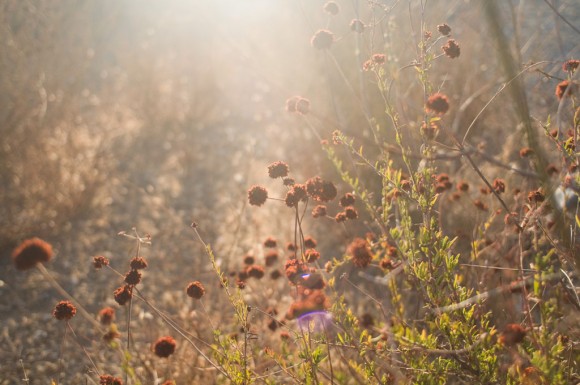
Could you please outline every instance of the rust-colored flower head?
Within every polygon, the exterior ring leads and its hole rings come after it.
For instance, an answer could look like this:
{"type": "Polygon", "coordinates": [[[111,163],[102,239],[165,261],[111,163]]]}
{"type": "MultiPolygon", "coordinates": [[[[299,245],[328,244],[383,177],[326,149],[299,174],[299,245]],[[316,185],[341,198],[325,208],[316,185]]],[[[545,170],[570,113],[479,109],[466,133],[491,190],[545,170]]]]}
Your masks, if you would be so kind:
{"type": "Polygon", "coordinates": [[[280,332],[280,336],[281,340],[286,341],[290,339],[290,335],[289,332],[284,330],[285,331],[280,332]]]}
{"type": "Polygon", "coordinates": [[[444,51],[445,55],[452,59],[460,56],[460,47],[458,43],[453,39],[449,39],[447,43],[443,46],[442,47],[443,52],[444,51]]]}
{"type": "Polygon", "coordinates": [[[441,35],[446,36],[448,36],[451,32],[451,27],[448,25],[444,23],[437,26],[438,31],[441,35]]]}
{"type": "Polygon", "coordinates": [[[316,240],[312,237],[310,236],[308,236],[304,238],[304,246],[307,248],[316,248],[317,244],[316,240]]]}
{"type": "Polygon", "coordinates": [[[462,181],[458,183],[456,187],[458,191],[465,192],[467,192],[469,189],[469,184],[467,182],[463,181],[462,181]]]}
{"type": "Polygon", "coordinates": [[[301,261],[297,259],[288,259],[285,264],[285,272],[287,277],[289,281],[293,283],[297,283],[301,279],[303,275],[307,274],[309,271],[308,267],[301,261]]]}
{"type": "Polygon", "coordinates": [[[277,243],[276,239],[272,237],[268,237],[263,243],[264,247],[269,248],[273,248],[277,247],[277,243]]]}
{"type": "Polygon", "coordinates": [[[114,321],[115,317],[115,311],[116,310],[111,307],[105,307],[100,310],[98,314],[98,317],[102,325],[109,325],[114,321]]]}
{"type": "Polygon", "coordinates": [[[144,269],[148,267],[148,264],[146,260],[142,257],[135,257],[131,259],[130,264],[131,269],[135,270],[139,270],[144,269]]]}
{"type": "Polygon", "coordinates": [[[367,241],[361,238],[355,238],[348,247],[347,251],[351,255],[351,259],[354,265],[362,268],[366,267],[370,264],[372,260],[372,256],[370,248],[367,241]]]}
{"type": "Polygon", "coordinates": [[[165,381],[160,385],[176,385],[175,381],[171,380],[167,380],[165,381]]]}
{"type": "Polygon", "coordinates": [[[394,266],[393,262],[390,258],[386,257],[382,259],[381,259],[379,263],[379,266],[384,270],[392,270],[394,266]]]}
{"type": "Polygon", "coordinates": [[[314,249],[307,249],[304,254],[304,257],[307,263],[313,263],[320,259],[320,253],[314,249]]]}
{"type": "Polygon", "coordinates": [[[424,34],[424,40],[429,40],[432,36],[432,32],[430,31],[425,31],[424,34]]]}
{"type": "Polygon", "coordinates": [[[341,207],[345,207],[354,205],[355,201],[355,197],[354,194],[350,193],[346,193],[340,198],[339,203],[341,207]]]}
{"type": "Polygon", "coordinates": [[[348,220],[353,220],[358,218],[358,213],[356,209],[354,207],[350,206],[344,209],[344,212],[348,220]]]}
{"type": "Polygon", "coordinates": [[[137,270],[130,270],[125,276],[124,281],[128,284],[133,286],[139,284],[141,280],[142,274],[137,270]]]}
{"type": "Polygon", "coordinates": [[[327,30],[318,30],[314,35],[311,40],[311,44],[315,49],[323,50],[330,49],[334,41],[334,34],[327,30]]]}
{"type": "Polygon", "coordinates": [[[324,288],[326,285],[326,281],[325,283],[324,279],[321,274],[317,273],[313,273],[305,277],[305,278],[301,284],[304,288],[315,290],[319,290],[324,288]]]}
{"type": "Polygon", "coordinates": [[[572,83],[568,80],[564,80],[557,85],[555,91],[556,97],[557,95],[558,100],[561,100],[566,94],[566,96],[570,96],[574,94],[576,89],[576,84],[572,83]]]}
{"type": "Polygon", "coordinates": [[[287,164],[287,163],[281,161],[277,161],[275,162],[274,162],[268,166],[268,173],[271,178],[280,178],[288,176],[289,168],[287,164]]]}
{"type": "Polygon", "coordinates": [[[290,252],[294,252],[298,249],[297,248],[296,244],[292,243],[293,242],[288,242],[286,245],[286,250],[290,252]]]}
{"type": "Polygon", "coordinates": [[[315,200],[321,202],[328,202],[334,199],[337,194],[337,190],[333,183],[328,181],[324,180],[318,176],[311,178],[306,182],[306,188],[307,194],[315,200]]]}
{"type": "Polygon", "coordinates": [[[327,213],[327,209],[326,206],[322,205],[318,205],[314,207],[312,211],[312,217],[314,218],[325,217],[327,213]]]}
{"type": "Polygon", "coordinates": [[[527,147],[522,147],[519,152],[519,156],[522,158],[529,157],[533,152],[533,150],[531,148],[527,147]]]}
{"type": "Polygon", "coordinates": [[[385,63],[386,61],[386,56],[383,54],[373,54],[371,58],[374,64],[379,65],[381,65],[385,63]]]}
{"type": "Polygon", "coordinates": [[[449,108],[449,102],[447,96],[441,93],[435,93],[428,98],[426,105],[426,111],[436,114],[441,115],[445,114],[449,108]]]}
{"type": "Polygon", "coordinates": [[[473,201],[474,206],[479,210],[482,211],[486,211],[488,210],[488,206],[485,203],[478,199],[477,199],[473,201]]]}
{"type": "Polygon", "coordinates": [[[528,201],[531,203],[539,203],[544,201],[545,200],[545,196],[542,190],[540,189],[539,189],[529,192],[528,197],[528,201]]]}
{"type": "Polygon", "coordinates": [[[299,299],[291,304],[290,308],[287,313],[286,318],[290,320],[301,317],[303,315],[315,312],[324,311],[330,307],[330,302],[329,300],[322,290],[315,290],[306,289],[302,293],[299,299]]]}
{"type": "Polygon", "coordinates": [[[513,346],[523,341],[526,335],[526,331],[520,324],[507,324],[504,329],[501,333],[498,340],[502,345],[507,346],[513,346]]]}
{"type": "Polygon", "coordinates": [[[500,178],[496,178],[493,182],[493,189],[494,189],[496,193],[500,194],[505,192],[505,182],[504,180],[500,178]]]}
{"type": "Polygon", "coordinates": [[[278,260],[279,256],[278,252],[274,250],[271,250],[266,254],[264,258],[266,267],[269,267],[275,264],[276,261],[278,260]]]}
{"type": "Polygon", "coordinates": [[[124,286],[117,288],[114,292],[114,298],[117,303],[122,306],[124,305],[131,300],[132,296],[132,289],[130,285],[124,285],[124,286]]]}
{"type": "Polygon", "coordinates": [[[53,254],[52,246],[48,243],[36,237],[24,241],[17,247],[14,250],[12,254],[12,259],[15,267],[19,270],[26,270],[32,268],[38,263],[43,263],[47,262],[52,258],[53,254]]]}
{"type": "Polygon", "coordinates": [[[157,356],[162,358],[166,358],[173,354],[176,348],[176,343],[175,339],[170,336],[165,336],[158,339],[155,343],[153,347],[154,352],[157,356]]]}
{"type": "Polygon", "coordinates": [[[197,281],[192,281],[194,282],[190,282],[186,288],[186,292],[189,297],[196,299],[200,299],[205,293],[206,292],[204,287],[201,282],[197,281]]]}
{"type": "Polygon", "coordinates": [[[276,280],[282,276],[282,273],[277,268],[270,273],[270,277],[272,280],[276,280]]]}
{"type": "Polygon", "coordinates": [[[324,6],[324,11],[334,16],[338,14],[340,10],[340,8],[338,4],[336,2],[332,1],[328,1],[324,6]]]}
{"type": "Polygon", "coordinates": [[[257,185],[253,185],[248,191],[248,196],[249,202],[251,205],[260,206],[265,203],[268,197],[268,193],[266,189],[264,187],[257,185]]]}
{"type": "Polygon", "coordinates": [[[250,265],[252,266],[248,266],[246,270],[249,277],[260,279],[264,276],[265,272],[263,267],[259,265],[250,265]]]}
{"type": "Polygon", "coordinates": [[[54,318],[58,320],[70,320],[75,316],[77,309],[70,301],[64,300],[59,302],[58,302],[54,309],[52,313],[54,318]]]}
{"type": "Polygon", "coordinates": [[[108,375],[100,375],[99,378],[99,385],[123,385],[123,383],[122,379],[108,375]]]}
{"type": "Polygon", "coordinates": [[[580,65],[580,60],[578,60],[570,59],[563,63],[562,67],[563,71],[573,73],[580,65]]]}
{"type": "Polygon", "coordinates": [[[100,269],[104,266],[108,266],[109,264],[109,259],[103,256],[94,256],[93,259],[93,267],[96,269],[100,269]]]}
{"type": "Polygon", "coordinates": [[[245,255],[243,258],[243,263],[246,265],[252,265],[255,261],[255,260],[254,256],[250,255],[245,255]]]}
{"type": "Polygon", "coordinates": [[[350,27],[351,31],[358,33],[363,33],[365,29],[365,24],[359,19],[353,19],[350,23],[350,27]]]}
{"type": "Polygon", "coordinates": [[[335,220],[337,223],[341,223],[346,221],[347,220],[347,216],[345,212],[340,212],[335,215],[335,220]]]}
{"type": "Polygon", "coordinates": [[[295,184],[287,193],[285,198],[285,202],[288,207],[297,207],[300,201],[306,201],[307,199],[306,186],[303,184],[295,184]]]}
{"type": "Polygon", "coordinates": [[[283,185],[286,186],[292,186],[296,183],[295,182],[294,178],[289,177],[285,177],[284,179],[283,177],[283,185]]]}

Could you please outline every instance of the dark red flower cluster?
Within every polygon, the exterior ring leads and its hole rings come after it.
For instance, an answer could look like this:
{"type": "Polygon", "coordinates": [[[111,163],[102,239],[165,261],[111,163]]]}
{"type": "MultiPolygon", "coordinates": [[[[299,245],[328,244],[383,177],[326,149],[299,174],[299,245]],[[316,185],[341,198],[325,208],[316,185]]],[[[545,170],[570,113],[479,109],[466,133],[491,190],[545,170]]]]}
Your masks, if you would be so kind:
{"type": "Polygon", "coordinates": [[[445,114],[449,108],[449,102],[447,96],[441,93],[435,93],[429,97],[426,104],[426,108],[427,112],[430,112],[441,115],[445,114]]]}
{"type": "Polygon", "coordinates": [[[109,325],[114,321],[115,317],[115,311],[116,310],[111,307],[105,307],[100,310],[98,314],[98,317],[100,321],[103,325],[109,325]]]}
{"type": "Polygon", "coordinates": [[[312,213],[313,218],[325,217],[327,214],[327,210],[326,206],[322,205],[318,205],[313,208],[312,213]]]}
{"type": "Polygon", "coordinates": [[[280,161],[276,161],[268,166],[268,173],[270,177],[275,179],[276,178],[286,177],[287,176],[289,172],[289,168],[287,164],[287,163],[280,161]]]}
{"type": "Polygon", "coordinates": [[[18,270],[26,270],[34,267],[37,263],[42,262],[42,263],[50,261],[53,255],[52,245],[36,237],[34,238],[25,240],[13,251],[12,258],[14,265],[18,270]]]}
{"type": "Polygon", "coordinates": [[[122,379],[108,375],[102,375],[100,376],[99,377],[99,385],[123,385],[123,383],[122,379]]]}
{"type": "Polygon", "coordinates": [[[355,238],[348,247],[347,251],[351,256],[352,261],[355,266],[363,268],[368,266],[371,262],[373,257],[368,243],[365,239],[359,238],[355,238]]]}
{"type": "Polygon", "coordinates": [[[131,300],[132,296],[132,287],[129,285],[124,285],[124,286],[117,288],[114,292],[114,298],[117,303],[122,306],[124,305],[131,300]]]}
{"type": "Polygon", "coordinates": [[[327,202],[333,200],[337,194],[337,190],[335,186],[332,182],[326,181],[318,176],[311,178],[306,182],[306,190],[308,195],[315,200],[321,202],[327,202]]]}
{"type": "Polygon", "coordinates": [[[162,358],[166,358],[173,354],[176,348],[176,343],[175,339],[170,336],[165,336],[158,339],[155,343],[153,347],[154,352],[157,356],[162,358]]]}
{"type": "Polygon", "coordinates": [[[447,43],[443,46],[442,47],[443,52],[444,51],[445,55],[452,59],[460,56],[460,47],[458,43],[453,39],[449,39],[447,43]]]}
{"type": "Polygon", "coordinates": [[[257,185],[253,185],[248,191],[248,197],[250,205],[260,206],[265,203],[268,197],[268,193],[266,189],[264,187],[257,185]]]}
{"type": "Polygon", "coordinates": [[[131,259],[130,264],[131,269],[135,270],[139,270],[144,269],[148,267],[148,263],[147,262],[144,258],[140,257],[135,257],[131,259]]]}
{"type": "Polygon", "coordinates": [[[295,184],[287,193],[285,198],[285,202],[288,207],[297,207],[299,202],[307,200],[307,192],[305,184],[295,184]]]}
{"type": "Polygon", "coordinates": [[[194,282],[190,282],[186,288],[186,292],[189,297],[196,299],[200,299],[205,293],[205,289],[201,282],[197,281],[192,281],[194,282]]]}
{"type": "Polygon", "coordinates": [[[109,264],[109,259],[103,256],[94,256],[93,259],[93,265],[95,269],[100,269],[104,266],[108,266],[109,264]]]}
{"type": "Polygon", "coordinates": [[[311,40],[311,45],[315,48],[321,50],[329,49],[332,45],[334,41],[334,34],[327,30],[318,30],[314,35],[311,40]]]}
{"type": "Polygon", "coordinates": [[[292,303],[285,318],[292,320],[306,314],[318,311],[324,311],[330,307],[330,301],[322,290],[313,290],[300,287],[298,299],[292,303]]]}
{"type": "Polygon", "coordinates": [[[448,25],[444,23],[445,24],[438,25],[437,28],[439,33],[444,36],[448,36],[451,32],[451,27],[448,25]]]}
{"type": "Polygon", "coordinates": [[[58,320],[68,320],[72,319],[75,315],[77,310],[75,306],[69,301],[64,300],[59,302],[55,307],[52,314],[58,320]]]}

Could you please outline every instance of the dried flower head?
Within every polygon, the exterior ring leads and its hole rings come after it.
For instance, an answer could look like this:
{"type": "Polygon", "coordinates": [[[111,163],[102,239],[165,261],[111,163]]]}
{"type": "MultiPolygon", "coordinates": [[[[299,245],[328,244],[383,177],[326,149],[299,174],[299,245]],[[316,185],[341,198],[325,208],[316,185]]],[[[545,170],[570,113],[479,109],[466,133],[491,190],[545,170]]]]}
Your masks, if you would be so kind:
{"type": "Polygon", "coordinates": [[[448,36],[451,32],[451,27],[448,25],[444,23],[437,26],[438,31],[441,35],[446,36],[448,36]]]}
{"type": "Polygon", "coordinates": [[[477,199],[473,201],[474,206],[478,209],[482,211],[486,211],[488,210],[488,206],[485,203],[478,199],[477,199]]]}
{"type": "Polygon", "coordinates": [[[124,281],[128,284],[133,286],[139,284],[141,280],[142,274],[137,270],[130,270],[125,276],[124,281]]]}
{"type": "Polygon", "coordinates": [[[528,197],[528,201],[531,203],[537,203],[542,202],[545,200],[545,196],[542,190],[540,189],[539,189],[529,192],[528,197]]]}
{"type": "Polygon", "coordinates": [[[563,63],[562,67],[563,71],[573,73],[580,65],[580,60],[578,60],[570,59],[563,63]]]}
{"type": "Polygon", "coordinates": [[[467,192],[469,189],[469,184],[467,182],[463,181],[462,181],[458,183],[456,187],[458,191],[465,192],[467,192]]]}
{"type": "Polygon", "coordinates": [[[154,353],[159,357],[164,358],[168,357],[175,352],[176,347],[176,343],[175,339],[170,336],[165,336],[158,339],[155,343],[153,347],[154,353]]]}
{"type": "Polygon", "coordinates": [[[192,281],[194,282],[190,282],[186,288],[186,292],[189,297],[196,299],[200,299],[205,293],[205,289],[201,282],[197,281],[192,281]]]}
{"type": "Polygon", "coordinates": [[[98,314],[98,317],[102,325],[109,325],[114,321],[115,317],[115,311],[116,310],[111,307],[105,307],[100,310],[98,314]]]}
{"type": "Polygon", "coordinates": [[[288,176],[289,168],[287,164],[287,163],[281,161],[277,161],[275,162],[274,162],[268,166],[268,173],[271,178],[279,178],[288,176]]]}
{"type": "Polygon", "coordinates": [[[355,238],[348,247],[347,251],[351,255],[351,259],[354,265],[362,268],[366,267],[370,264],[372,260],[372,256],[370,248],[368,243],[365,239],[359,238],[355,238]]]}
{"type": "Polygon", "coordinates": [[[326,206],[322,205],[318,205],[313,208],[312,213],[313,218],[325,217],[327,213],[327,209],[326,206]]]}
{"type": "Polygon", "coordinates": [[[95,269],[100,269],[104,266],[108,266],[109,264],[109,259],[103,256],[94,256],[93,259],[93,265],[95,269]]]}
{"type": "Polygon", "coordinates": [[[271,250],[264,256],[265,264],[268,267],[274,265],[277,260],[278,260],[279,256],[278,252],[274,250],[271,250]]]}
{"type": "Polygon", "coordinates": [[[334,40],[334,34],[327,30],[318,30],[314,35],[311,40],[311,45],[315,48],[321,50],[329,49],[331,47],[334,40]]]}
{"type": "Polygon", "coordinates": [[[275,238],[271,237],[269,237],[263,242],[264,247],[269,248],[274,248],[277,246],[277,242],[275,238]]]}
{"type": "Polygon", "coordinates": [[[292,303],[286,317],[289,320],[297,318],[305,314],[325,310],[330,307],[330,302],[329,300],[322,290],[315,290],[305,289],[298,300],[292,303]]]}
{"type": "Polygon", "coordinates": [[[124,286],[117,288],[114,292],[114,298],[117,303],[122,306],[124,305],[131,300],[132,296],[132,289],[130,285],[124,285],[124,286]]]}
{"type": "Polygon", "coordinates": [[[135,270],[139,270],[144,269],[148,267],[148,264],[146,260],[142,257],[135,257],[131,259],[130,264],[131,269],[135,270]]]}
{"type": "Polygon", "coordinates": [[[328,1],[324,6],[323,10],[333,16],[338,14],[340,10],[340,8],[338,4],[336,2],[332,1],[328,1]]]}
{"type": "Polygon", "coordinates": [[[324,180],[318,176],[311,178],[306,182],[306,188],[307,194],[315,200],[321,202],[327,202],[333,200],[337,194],[337,190],[333,183],[328,181],[324,180]]]}
{"type": "Polygon", "coordinates": [[[317,245],[317,241],[312,237],[310,236],[308,236],[304,238],[304,244],[305,248],[315,248],[317,245]]]}
{"type": "Polygon", "coordinates": [[[345,207],[354,205],[355,201],[355,197],[354,194],[350,193],[346,193],[340,198],[339,203],[341,207],[345,207]]]}
{"type": "Polygon", "coordinates": [[[264,276],[265,272],[263,267],[259,265],[252,265],[247,267],[246,271],[249,277],[260,279],[264,276]]]}
{"type": "Polygon", "coordinates": [[[248,191],[248,196],[249,202],[251,205],[260,206],[265,203],[268,197],[268,193],[266,189],[264,187],[257,185],[253,185],[248,191]]]}
{"type": "Polygon", "coordinates": [[[99,378],[99,385],[123,385],[123,383],[122,379],[108,375],[100,375],[99,378]]]}
{"type": "Polygon", "coordinates": [[[272,280],[276,280],[282,276],[282,273],[277,268],[270,273],[270,277],[272,280]]]}
{"type": "Polygon", "coordinates": [[[350,27],[351,31],[358,33],[360,33],[364,32],[365,26],[365,24],[359,19],[353,19],[350,23],[350,27]]]}
{"type": "Polygon", "coordinates": [[[501,333],[498,340],[502,345],[507,346],[513,346],[523,341],[526,335],[526,331],[520,324],[507,324],[504,329],[501,333]]]}
{"type": "Polygon", "coordinates": [[[285,177],[284,179],[283,177],[283,182],[284,186],[292,186],[296,183],[295,182],[294,178],[289,177],[285,177]]]}
{"type": "Polygon", "coordinates": [[[503,179],[497,178],[493,181],[493,189],[494,189],[496,193],[500,194],[505,192],[505,182],[503,179]]]}
{"type": "Polygon", "coordinates": [[[243,258],[243,263],[246,265],[251,265],[255,262],[255,258],[251,255],[245,255],[243,258]]]}
{"type": "Polygon", "coordinates": [[[439,115],[443,115],[448,111],[449,107],[449,102],[447,96],[441,93],[435,93],[429,97],[426,104],[426,108],[427,112],[431,112],[439,115]]]}
{"type": "Polygon", "coordinates": [[[340,212],[335,215],[335,221],[338,223],[345,222],[347,219],[346,213],[344,212],[340,212]]]}
{"type": "Polygon", "coordinates": [[[297,248],[296,244],[292,243],[293,242],[288,242],[286,245],[286,250],[290,252],[293,252],[297,250],[297,248]]]}
{"type": "Polygon", "coordinates": [[[53,254],[52,246],[48,243],[36,237],[35,238],[24,240],[19,246],[15,248],[12,254],[12,259],[15,267],[19,270],[26,270],[33,267],[40,262],[47,262],[52,258],[53,254]]]}
{"type": "Polygon", "coordinates": [[[75,316],[77,309],[70,301],[64,300],[59,302],[58,302],[54,309],[52,313],[54,318],[58,320],[70,320],[75,316]]]}
{"type": "Polygon", "coordinates": [[[284,269],[285,267],[285,272],[287,277],[290,282],[294,283],[298,282],[303,275],[309,272],[308,266],[301,261],[297,259],[288,259],[285,264],[284,269]]]}
{"type": "Polygon", "coordinates": [[[444,51],[445,55],[452,59],[460,56],[460,47],[458,43],[453,39],[449,39],[447,43],[443,46],[442,47],[443,52],[444,51]]]}
{"type": "Polygon", "coordinates": [[[303,184],[295,184],[287,193],[285,198],[285,202],[288,207],[297,207],[300,201],[306,201],[307,197],[306,186],[303,184]]]}
{"type": "Polygon", "coordinates": [[[560,101],[566,94],[566,96],[570,96],[574,94],[576,89],[577,88],[575,84],[567,80],[564,80],[557,85],[555,91],[556,96],[560,101]]]}
{"type": "Polygon", "coordinates": [[[304,254],[304,257],[307,263],[313,263],[320,259],[320,253],[314,249],[307,249],[304,254]]]}
{"type": "Polygon", "coordinates": [[[358,218],[358,213],[356,209],[354,207],[350,206],[344,209],[344,212],[348,220],[353,220],[358,218]]]}
{"type": "Polygon", "coordinates": [[[530,148],[528,147],[522,147],[519,152],[519,156],[523,158],[530,156],[533,152],[534,151],[530,148]]]}

